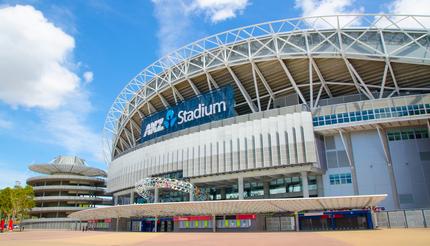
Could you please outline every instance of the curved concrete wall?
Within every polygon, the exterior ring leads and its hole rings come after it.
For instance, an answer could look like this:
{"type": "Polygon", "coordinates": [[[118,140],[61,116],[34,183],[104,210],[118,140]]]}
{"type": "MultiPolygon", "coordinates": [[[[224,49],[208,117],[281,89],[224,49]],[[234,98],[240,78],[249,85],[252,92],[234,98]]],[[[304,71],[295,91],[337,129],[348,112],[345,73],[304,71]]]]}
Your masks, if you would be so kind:
{"type": "Polygon", "coordinates": [[[113,192],[132,187],[139,180],[145,177],[182,170],[184,177],[194,177],[219,174],[223,173],[298,164],[311,163],[317,162],[312,121],[312,116],[310,112],[291,113],[289,114],[279,109],[274,109],[264,117],[254,115],[240,116],[230,119],[234,123],[204,130],[188,134],[179,136],[142,147],[113,160],[109,167],[108,174],[108,191],[113,192]]]}

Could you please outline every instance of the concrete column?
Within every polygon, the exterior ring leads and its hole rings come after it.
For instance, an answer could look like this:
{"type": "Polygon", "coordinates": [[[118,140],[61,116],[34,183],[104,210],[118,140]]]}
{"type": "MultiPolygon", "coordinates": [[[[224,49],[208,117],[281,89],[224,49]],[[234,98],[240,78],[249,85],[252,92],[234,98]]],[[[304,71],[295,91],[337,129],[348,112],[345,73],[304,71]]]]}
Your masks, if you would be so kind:
{"type": "Polygon", "coordinates": [[[114,205],[118,205],[118,196],[116,196],[118,195],[114,196],[114,205]]]}
{"type": "Polygon", "coordinates": [[[301,174],[302,190],[303,196],[304,198],[308,198],[309,196],[308,179],[307,173],[306,171],[302,171],[301,174]]]}
{"type": "Polygon", "coordinates": [[[270,182],[264,182],[263,185],[264,194],[264,198],[270,198],[270,182]]]}
{"type": "Polygon", "coordinates": [[[371,216],[373,224],[373,229],[374,229],[378,228],[378,224],[377,215],[374,211],[374,207],[372,207],[371,209],[370,207],[371,216]]]}
{"type": "Polygon", "coordinates": [[[243,200],[244,198],[244,194],[243,196],[244,190],[244,184],[243,177],[238,177],[238,188],[239,200],[243,200]]]}
{"type": "Polygon", "coordinates": [[[159,201],[159,189],[158,188],[154,188],[154,203],[158,203],[159,201]]]}
{"type": "Polygon", "coordinates": [[[324,190],[323,179],[322,175],[318,175],[316,176],[317,186],[317,193],[318,197],[323,197],[324,195],[324,190]]]}
{"type": "Polygon", "coordinates": [[[221,200],[226,200],[226,189],[225,188],[221,188],[220,192],[221,190],[221,200]]]}
{"type": "Polygon", "coordinates": [[[158,219],[157,215],[154,219],[154,232],[157,232],[158,223],[158,219]]]}
{"type": "Polygon", "coordinates": [[[130,194],[130,204],[134,204],[134,192],[133,190],[130,194]]]}
{"type": "Polygon", "coordinates": [[[189,201],[194,201],[194,185],[190,190],[189,197],[189,201]]]}
{"type": "Polygon", "coordinates": [[[213,214],[212,219],[213,232],[216,232],[216,215],[214,215],[213,214]]]}
{"type": "Polygon", "coordinates": [[[119,217],[117,217],[116,220],[116,230],[118,233],[119,229],[119,217]]]}
{"type": "Polygon", "coordinates": [[[299,231],[300,230],[299,225],[299,216],[298,212],[296,212],[294,213],[295,221],[295,227],[296,231],[299,231]]]}

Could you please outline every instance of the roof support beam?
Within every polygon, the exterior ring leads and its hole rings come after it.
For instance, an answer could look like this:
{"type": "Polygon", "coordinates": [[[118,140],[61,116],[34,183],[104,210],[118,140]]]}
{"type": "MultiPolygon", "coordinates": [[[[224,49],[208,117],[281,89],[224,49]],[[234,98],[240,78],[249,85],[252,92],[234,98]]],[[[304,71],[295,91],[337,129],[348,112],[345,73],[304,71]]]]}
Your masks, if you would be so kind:
{"type": "Polygon", "coordinates": [[[351,174],[353,182],[353,189],[354,195],[359,195],[359,191],[357,177],[356,173],[355,164],[353,156],[350,134],[343,131],[344,130],[338,130],[339,134],[345,150],[350,167],[351,171],[351,174]]]}
{"type": "Polygon", "coordinates": [[[212,83],[215,88],[219,88],[219,86],[218,85],[209,72],[205,71],[206,76],[208,81],[208,83],[210,90],[212,89],[210,83],[212,83]]]}
{"type": "Polygon", "coordinates": [[[134,133],[134,126],[132,122],[134,122],[132,118],[131,117],[129,123],[130,127],[131,137],[132,138],[133,146],[136,146],[136,139],[134,133]]]}
{"type": "Polygon", "coordinates": [[[157,111],[154,106],[153,106],[151,102],[147,101],[148,111],[150,114],[157,111]]]}
{"type": "Polygon", "coordinates": [[[296,92],[299,96],[302,102],[307,106],[309,106],[308,105],[305,99],[297,85],[289,70],[285,64],[282,59],[278,58],[278,60],[280,63],[285,73],[286,73],[289,80],[296,92]]]}
{"type": "Polygon", "coordinates": [[[128,141],[128,145],[131,147],[134,147],[135,145],[135,140],[133,136],[131,135],[133,135],[127,127],[122,128],[124,129],[125,134],[128,141]]]}
{"type": "Polygon", "coordinates": [[[269,94],[271,98],[274,98],[274,94],[275,95],[273,91],[269,85],[267,81],[258,67],[257,64],[256,64],[252,61],[251,63],[253,64],[255,71],[259,77],[265,88],[269,94]]]}
{"type": "Polygon", "coordinates": [[[393,208],[397,209],[400,209],[400,205],[397,188],[397,185],[394,172],[394,168],[393,168],[391,156],[389,148],[388,141],[385,129],[377,125],[376,129],[381,142],[382,147],[386,161],[387,167],[388,175],[390,179],[392,195],[393,202],[395,207],[393,208]]]}
{"type": "Polygon", "coordinates": [[[135,120],[131,118],[131,119],[130,121],[133,126],[139,134],[140,136],[141,131],[141,127],[139,125],[135,120]]]}
{"type": "MultiPolygon", "coordinates": [[[[381,40],[382,46],[385,56],[385,62],[388,67],[389,70],[395,87],[395,91],[396,91],[399,96],[400,94],[400,93],[398,85],[395,77],[394,74],[389,57],[388,51],[386,47],[384,35],[383,35],[382,31],[379,31],[380,38],[381,40]]],[[[391,97],[391,93],[390,96],[388,97],[391,97]]]]}
{"type": "Polygon", "coordinates": [[[175,99],[175,102],[177,105],[178,101],[177,99],[179,98],[179,100],[184,101],[184,97],[181,94],[176,88],[174,85],[171,85],[172,92],[175,99]]]}
{"type": "Polygon", "coordinates": [[[344,57],[344,60],[346,64],[348,70],[355,84],[359,91],[359,92],[363,92],[369,99],[375,99],[374,97],[366,85],[361,78],[358,73],[354,68],[347,58],[344,57]],[[357,79],[360,83],[360,84],[357,83],[357,79]],[[360,85],[361,83],[361,87],[360,85]]]}
{"type": "Polygon", "coordinates": [[[316,108],[318,105],[320,98],[321,95],[323,90],[323,85],[321,85],[316,99],[315,102],[314,108],[316,108]]]}
{"type": "Polygon", "coordinates": [[[162,103],[166,109],[167,108],[170,107],[169,103],[167,101],[164,97],[164,96],[161,95],[161,93],[157,92],[157,94],[162,102],[162,103]]]}
{"type": "Polygon", "coordinates": [[[195,95],[199,95],[201,94],[199,90],[191,79],[187,78],[186,79],[190,85],[193,90],[195,94],[195,95]]]}
{"type": "Polygon", "coordinates": [[[400,95],[400,91],[395,75],[393,69],[391,65],[391,63],[388,59],[386,62],[387,62],[390,73],[395,87],[395,91],[396,91],[398,95],[400,95]]]}
{"type": "Polygon", "coordinates": [[[385,64],[385,66],[382,80],[381,85],[380,93],[379,98],[382,98],[383,96],[385,86],[386,82],[386,80],[388,69],[388,64],[385,64]]]}
{"type": "Polygon", "coordinates": [[[310,99],[310,106],[313,107],[313,76],[312,71],[313,71],[312,67],[312,63],[309,58],[308,64],[309,80],[310,99]]]}
{"type": "MultiPolygon", "coordinates": [[[[322,85],[326,92],[329,97],[333,97],[333,96],[330,89],[329,88],[324,78],[321,73],[321,72],[316,63],[312,57],[310,57],[311,62],[314,69],[317,74],[318,77],[322,84],[322,85]]],[[[317,105],[316,103],[315,106],[317,105]]]]}
{"type": "Polygon", "coordinates": [[[145,116],[145,115],[138,107],[136,111],[138,112],[140,118],[144,118],[145,116]]]}
{"type": "Polygon", "coordinates": [[[241,92],[242,95],[245,99],[252,112],[254,113],[258,111],[258,109],[257,109],[252,101],[252,100],[248,93],[233,71],[229,66],[226,66],[227,69],[241,92]]]}
{"type": "Polygon", "coordinates": [[[253,77],[254,85],[256,96],[257,104],[259,112],[260,110],[261,112],[261,105],[258,86],[256,75],[255,66],[254,62],[251,62],[252,72],[253,77]]]}

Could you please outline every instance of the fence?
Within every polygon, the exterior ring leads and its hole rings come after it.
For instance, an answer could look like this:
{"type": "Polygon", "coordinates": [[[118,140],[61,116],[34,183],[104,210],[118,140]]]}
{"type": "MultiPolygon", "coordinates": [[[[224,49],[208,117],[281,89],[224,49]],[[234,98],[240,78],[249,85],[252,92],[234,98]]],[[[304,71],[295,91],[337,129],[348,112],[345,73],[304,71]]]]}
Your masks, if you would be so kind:
{"type": "Polygon", "coordinates": [[[410,210],[383,211],[381,211],[376,213],[378,227],[387,228],[425,228],[430,227],[430,209],[412,209],[410,210]]]}

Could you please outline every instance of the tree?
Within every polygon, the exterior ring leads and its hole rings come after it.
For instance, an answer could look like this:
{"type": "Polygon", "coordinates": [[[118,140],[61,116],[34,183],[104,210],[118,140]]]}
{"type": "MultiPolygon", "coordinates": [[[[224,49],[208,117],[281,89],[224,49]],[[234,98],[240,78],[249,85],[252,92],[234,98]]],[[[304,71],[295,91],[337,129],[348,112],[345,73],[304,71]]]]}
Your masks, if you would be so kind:
{"type": "Polygon", "coordinates": [[[0,190],[0,218],[9,218],[12,213],[12,206],[11,197],[12,189],[8,187],[7,188],[0,190]]]}
{"type": "Polygon", "coordinates": [[[16,186],[13,188],[6,188],[0,191],[0,209],[2,216],[7,218],[8,220],[12,218],[14,220],[19,219],[20,221],[28,216],[30,209],[35,206],[34,197],[34,192],[31,186],[20,187],[22,186],[16,186]]]}

